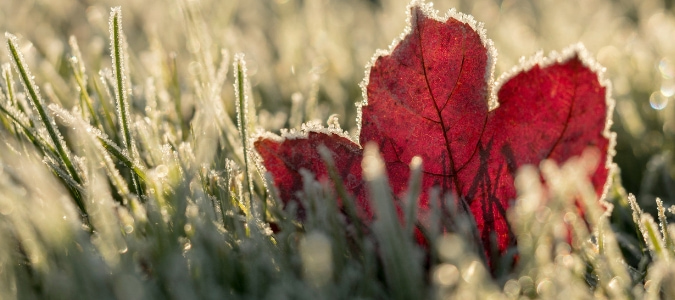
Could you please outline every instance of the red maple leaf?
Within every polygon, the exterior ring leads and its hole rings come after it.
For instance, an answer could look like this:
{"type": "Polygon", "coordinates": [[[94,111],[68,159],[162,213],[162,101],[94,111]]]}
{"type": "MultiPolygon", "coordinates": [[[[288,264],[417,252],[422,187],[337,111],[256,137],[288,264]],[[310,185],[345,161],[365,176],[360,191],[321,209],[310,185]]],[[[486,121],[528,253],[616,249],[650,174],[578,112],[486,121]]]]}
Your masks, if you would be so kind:
{"type": "Polygon", "coordinates": [[[516,170],[524,164],[537,164],[546,158],[561,163],[591,147],[599,149],[601,164],[590,177],[598,195],[602,197],[609,183],[613,135],[609,132],[611,103],[601,69],[586,53],[582,45],[576,45],[546,58],[539,54],[502,76],[496,83],[492,78],[496,53],[480,24],[471,17],[451,10],[443,19],[427,4],[414,0],[409,9],[409,26],[403,40],[393,42],[389,52],[377,52],[362,85],[365,100],[359,107],[359,139],[353,139],[336,127],[327,128],[306,124],[300,132],[286,133],[281,137],[267,135],[256,140],[254,146],[271,175],[283,201],[297,201],[297,191],[302,190],[302,179],[298,170],[305,169],[315,174],[318,180],[329,180],[325,165],[317,149],[321,144],[331,150],[337,169],[347,188],[355,197],[365,220],[369,221],[372,214],[362,180],[361,162],[365,143],[376,143],[385,162],[390,184],[395,195],[403,195],[410,175],[409,163],[415,155],[423,159],[422,192],[418,217],[422,218],[429,210],[429,189],[435,186],[464,202],[474,216],[483,243],[487,248],[494,233],[501,251],[513,242],[505,212],[516,195],[514,180],[516,170]]]}

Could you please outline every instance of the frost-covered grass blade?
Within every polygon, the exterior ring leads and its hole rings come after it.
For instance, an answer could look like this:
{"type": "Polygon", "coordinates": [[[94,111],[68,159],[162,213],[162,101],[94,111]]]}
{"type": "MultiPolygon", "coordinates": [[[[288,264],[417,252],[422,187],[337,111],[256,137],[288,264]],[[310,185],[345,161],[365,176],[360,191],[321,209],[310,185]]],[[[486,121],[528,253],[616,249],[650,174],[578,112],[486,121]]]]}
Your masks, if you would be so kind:
{"type": "MultiPolygon", "coordinates": [[[[30,72],[21,54],[18,49],[16,37],[6,32],[6,41],[11,59],[32,104],[33,109],[37,112],[39,119],[49,135],[50,140],[57,152],[60,164],[65,167],[67,174],[61,174],[72,178],[72,183],[76,185],[69,186],[73,193],[74,199],[83,215],[87,214],[86,209],[82,200],[83,195],[80,194],[78,185],[84,184],[81,177],[71,159],[71,155],[60,132],[59,132],[55,122],[51,116],[47,113],[44,101],[41,97],[37,86],[34,81],[33,76],[30,72]]],[[[8,90],[11,91],[11,83],[8,83],[8,90]]],[[[5,78],[9,81],[11,79],[8,74],[5,78]]],[[[10,93],[10,99],[12,99],[11,92],[10,93]]]]}
{"type": "MultiPolygon", "coordinates": [[[[131,132],[130,107],[128,96],[126,72],[125,68],[126,58],[126,46],[122,29],[122,12],[121,7],[116,7],[111,10],[109,25],[110,29],[111,52],[113,68],[113,73],[115,80],[115,95],[117,110],[117,114],[122,135],[122,142],[125,148],[126,153],[131,159],[136,160],[136,147],[131,132]]],[[[138,196],[143,196],[143,191],[142,183],[136,174],[132,172],[131,176],[134,190],[138,196]]]]}

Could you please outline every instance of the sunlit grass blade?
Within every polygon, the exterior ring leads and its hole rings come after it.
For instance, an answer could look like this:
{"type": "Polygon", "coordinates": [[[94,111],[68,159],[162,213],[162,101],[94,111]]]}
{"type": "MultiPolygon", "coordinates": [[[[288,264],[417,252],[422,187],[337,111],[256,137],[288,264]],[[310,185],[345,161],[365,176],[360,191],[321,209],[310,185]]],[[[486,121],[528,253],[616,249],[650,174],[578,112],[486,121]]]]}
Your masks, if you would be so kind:
{"type": "Polygon", "coordinates": [[[417,156],[410,161],[410,178],[407,186],[408,190],[406,193],[405,202],[401,204],[405,206],[405,236],[412,236],[416,224],[418,207],[419,203],[418,202],[421,191],[422,173],[422,159],[417,156]]]}
{"type": "MultiPolygon", "coordinates": [[[[122,26],[122,14],[121,7],[116,7],[111,10],[110,21],[110,30],[111,52],[113,68],[113,73],[116,85],[115,92],[118,120],[119,120],[122,134],[122,140],[125,150],[133,160],[136,155],[136,151],[130,127],[130,112],[127,86],[126,88],[127,81],[125,67],[125,61],[126,57],[124,40],[122,26]]],[[[143,196],[142,186],[139,178],[132,172],[131,176],[135,192],[139,197],[143,196]]]]}
{"type": "Polygon", "coordinates": [[[73,123],[79,127],[83,127],[86,132],[100,145],[100,153],[97,151],[100,160],[104,161],[108,172],[111,179],[118,190],[124,196],[129,192],[125,181],[121,177],[117,171],[110,156],[112,156],[133,172],[139,178],[145,182],[147,181],[147,176],[145,168],[137,164],[132,158],[128,156],[128,153],[119,148],[115,143],[107,138],[102,132],[97,129],[92,127],[82,120],[79,120],[69,112],[55,105],[51,105],[50,109],[67,122],[73,123]]]}
{"type": "Polygon", "coordinates": [[[75,37],[71,36],[69,39],[69,44],[71,48],[72,54],[69,60],[70,64],[80,94],[81,108],[83,114],[86,110],[91,117],[95,127],[102,129],[102,126],[98,114],[94,108],[92,100],[87,90],[87,80],[86,71],[78,43],[75,37]]]}
{"type": "Polygon", "coordinates": [[[229,60],[229,54],[222,53],[221,66],[217,74],[214,65],[214,58],[209,47],[213,42],[210,36],[206,30],[209,27],[203,21],[197,3],[188,1],[178,1],[188,33],[187,38],[188,46],[197,50],[193,53],[197,76],[194,81],[195,94],[197,95],[197,106],[205,113],[212,114],[216,117],[214,121],[221,133],[220,137],[222,145],[232,153],[232,159],[241,165],[245,164],[243,154],[241,150],[242,141],[238,140],[238,127],[227,112],[220,100],[221,98],[220,91],[228,69],[223,67],[229,60]]]}
{"type": "Polygon", "coordinates": [[[639,239],[641,246],[643,252],[646,252],[649,247],[648,245],[648,241],[644,238],[644,234],[646,230],[641,222],[643,213],[638,203],[636,198],[633,194],[629,194],[627,198],[629,204],[632,212],[633,223],[635,228],[636,235],[641,238],[639,239]]]}
{"type": "MultiPolygon", "coordinates": [[[[2,73],[2,77],[4,85],[6,89],[1,88],[3,85],[0,85],[0,99],[1,104],[8,103],[6,104],[13,105],[14,101],[13,81],[11,71],[11,66],[8,64],[3,64],[0,70],[2,73]]],[[[9,131],[14,133],[18,136],[17,129],[3,116],[2,119],[3,124],[9,131]]]]}
{"type": "Polygon", "coordinates": [[[11,104],[16,105],[15,95],[14,84],[13,78],[11,70],[11,66],[7,63],[8,64],[3,64],[1,69],[2,71],[2,78],[3,78],[7,94],[8,99],[11,104]]]}
{"type": "MultiPolygon", "coordinates": [[[[30,125],[30,121],[21,111],[17,109],[13,106],[0,103],[0,110],[12,120],[22,131],[25,134],[29,141],[35,145],[37,149],[43,151],[43,155],[47,151],[55,156],[58,156],[58,154],[52,145],[52,144],[44,140],[30,125]]],[[[18,135],[18,129],[17,132],[18,135]]]]}
{"type": "Polygon", "coordinates": [[[141,180],[146,181],[147,177],[145,173],[144,168],[136,163],[132,158],[128,156],[126,152],[119,148],[115,143],[104,137],[98,136],[97,138],[101,144],[111,155],[117,159],[122,163],[128,168],[132,170],[141,180]]]}
{"type": "Polygon", "coordinates": [[[385,273],[389,286],[392,290],[392,299],[421,299],[426,292],[423,288],[421,264],[421,258],[410,236],[404,236],[404,231],[398,219],[396,209],[386,175],[385,165],[375,144],[367,144],[364,149],[364,156],[362,164],[363,172],[368,188],[370,199],[372,199],[376,214],[374,224],[372,225],[374,234],[379,242],[385,273]]]}
{"type": "Polygon", "coordinates": [[[666,251],[663,244],[663,240],[658,230],[658,227],[651,216],[652,215],[643,214],[641,218],[641,223],[644,230],[643,235],[646,241],[652,255],[656,259],[660,259],[669,260],[670,256],[666,251]]]}
{"type": "MultiPolygon", "coordinates": [[[[85,191],[82,186],[71,177],[69,173],[65,170],[49,156],[45,156],[43,160],[44,163],[51,168],[52,171],[67,184],[70,189],[76,191],[81,195],[85,195],[85,191]]],[[[78,202],[78,206],[80,205],[78,202]]]]}
{"type": "Polygon", "coordinates": [[[672,238],[668,228],[668,224],[667,219],[665,213],[665,209],[663,205],[663,201],[659,198],[656,198],[657,207],[657,211],[659,222],[659,226],[661,229],[661,234],[663,238],[664,246],[667,252],[671,255],[675,254],[675,244],[672,238]]]}
{"type": "MultiPolygon", "coordinates": [[[[73,127],[79,138],[79,142],[85,145],[89,148],[87,153],[89,160],[94,160],[100,163],[105,169],[110,181],[115,188],[117,192],[122,198],[123,205],[128,205],[131,198],[130,192],[127,184],[118,171],[110,155],[102,145],[101,140],[107,140],[100,131],[99,129],[93,127],[82,119],[73,115],[66,110],[52,103],[49,107],[55,114],[73,127]]],[[[93,162],[87,162],[90,164],[93,162]]]]}
{"type": "MultiPolygon", "coordinates": [[[[0,123],[2,123],[2,126],[9,132],[14,133],[15,129],[14,131],[13,125],[5,116],[1,115],[0,116],[0,123]]],[[[6,98],[4,91],[3,92],[0,88],[0,104],[2,104],[8,101],[6,98]]]]}
{"type": "Polygon", "coordinates": [[[110,30],[111,52],[113,67],[113,75],[116,83],[115,92],[115,96],[117,107],[117,114],[120,121],[120,125],[123,139],[122,140],[124,147],[133,156],[133,146],[131,132],[130,128],[128,94],[126,86],[127,79],[125,75],[124,64],[125,55],[124,50],[124,45],[121,20],[121,7],[116,7],[112,9],[110,19],[110,30]]]}
{"type": "Polygon", "coordinates": [[[243,155],[244,161],[244,173],[245,179],[244,183],[248,193],[247,208],[254,214],[259,212],[253,212],[253,197],[254,193],[253,180],[250,155],[251,148],[249,144],[249,137],[248,133],[249,121],[248,116],[249,110],[247,90],[246,67],[243,54],[236,54],[234,60],[234,69],[236,73],[234,86],[236,102],[237,121],[239,134],[242,142],[243,155]]]}
{"type": "Polygon", "coordinates": [[[115,120],[115,113],[111,112],[115,109],[110,106],[115,102],[115,98],[112,95],[106,79],[106,72],[110,72],[110,69],[99,70],[99,76],[96,78],[99,80],[93,80],[94,88],[99,99],[102,111],[104,121],[105,131],[111,138],[113,141],[120,142],[119,138],[119,134],[116,129],[115,120]]]}
{"type": "Polygon", "coordinates": [[[318,151],[326,166],[329,175],[342,202],[346,213],[356,228],[357,238],[357,243],[364,237],[364,225],[362,222],[353,196],[348,193],[343,181],[339,176],[332,154],[326,146],[320,144],[318,151]]]}
{"type": "Polygon", "coordinates": [[[173,100],[174,98],[174,103],[176,111],[178,125],[181,130],[181,137],[183,141],[188,138],[189,132],[189,128],[187,123],[185,122],[182,110],[182,93],[180,88],[179,75],[179,71],[177,68],[177,58],[174,52],[170,56],[169,71],[171,80],[170,82],[169,91],[171,94],[173,100]]]}
{"type": "MultiPolygon", "coordinates": [[[[38,86],[34,83],[33,78],[21,54],[18,50],[16,37],[6,32],[7,45],[10,53],[10,57],[14,63],[16,70],[20,77],[24,87],[38,115],[41,122],[44,126],[48,133],[59,155],[60,163],[64,165],[68,173],[77,184],[83,184],[82,180],[71,160],[70,155],[63,139],[53,119],[46,111],[44,103],[39,93],[38,86]]],[[[83,215],[87,213],[80,193],[75,191],[74,198],[83,215]]],[[[78,189],[74,186],[72,186],[74,190],[78,189]]]]}
{"type": "MultiPolygon", "coordinates": [[[[20,130],[14,122],[11,117],[3,115],[0,115],[0,119],[3,126],[7,131],[8,132],[12,134],[19,139],[21,138],[19,131],[20,130]]],[[[3,107],[6,105],[10,105],[3,91],[0,91],[0,108],[6,115],[7,113],[7,109],[3,107]]]]}

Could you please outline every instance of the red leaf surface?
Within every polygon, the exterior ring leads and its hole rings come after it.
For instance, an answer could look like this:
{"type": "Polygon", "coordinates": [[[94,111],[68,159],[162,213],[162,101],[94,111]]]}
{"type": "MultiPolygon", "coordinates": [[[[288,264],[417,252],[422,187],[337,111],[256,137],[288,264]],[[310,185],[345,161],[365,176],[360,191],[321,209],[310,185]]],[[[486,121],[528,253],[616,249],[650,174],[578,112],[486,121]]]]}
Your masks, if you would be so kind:
{"type": "Polygon", "coordinates": [[[484,245],[489,248],[492,235],[496,235],[499,249],[503,251],[513,240],[506,218],[506,211],[516,196],[514,181],[516,169],[526,164],[537,164],[546,158],[561,163],[591,147],[599,150],[601,164],[591,176],[598,196],[602,197],[609,182],[613,136],[609,131],[610,101],[606,85],[601,77],[601,68],[588,56],[582,45],[575,45],[558,54],[554,53],[547,57],[537,55],[506,74],[495,83],[492,76],[496,54],[491,41],[484,36],[482,25],[468,16],[451,11],[443,18],[421,1],[414,1],[410,6],[409,27],[403,39],[394,43],[389,51],[376,54],[363,85],[365,101],[360,105],[359,143],[335,128],[321,128],[306,126],[301,132],[280,137],[261,136],[253,145],[271,174],[284,202],[297,201],[297,191],[302,190],[301,168],[313,172],[319,180],[328,180],[326,168],[317,150],[320,144],[331,150],[340,174],[347,188],[356,198],[364,219],[368,222],[372,215],[361,177],[362,144],[376,143],[384,160],[393,192],[399,196],[405,193],[410,172],[409,163],[414,156],[420,156],[424,161],[419,221],[424,224],[429,207],[429,188],[436,187],[464,202],[474,216],[484,245]]]}

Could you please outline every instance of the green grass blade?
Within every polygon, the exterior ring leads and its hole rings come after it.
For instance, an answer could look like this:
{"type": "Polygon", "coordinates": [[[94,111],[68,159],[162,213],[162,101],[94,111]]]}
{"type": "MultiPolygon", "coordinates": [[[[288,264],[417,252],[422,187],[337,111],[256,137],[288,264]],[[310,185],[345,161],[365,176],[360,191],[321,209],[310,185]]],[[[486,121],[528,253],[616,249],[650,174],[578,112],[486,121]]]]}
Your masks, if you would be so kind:
{"type": "MultiPolygon", "coordinates": [[[[5,129],[11,133],[16,133],[13,131],[15,131],[12,124],[11,123],[5,116],[0,116],[0,121],[5,129]]],[[[1,89],[0,92],[0,104],[1,104],[7,101],[6,98],[5,94],[1,89]]]]}
{"type": "Polygon", "coordinates": [[[420,195],[421,191],[422,169],[422,161],[420,157],[416,156],[411,160],[410,167],[410,176],[408,184],[408,190],[406,193],[405,202],[402,204],[405,205],[405,236],[408,237],[412,236],[417,218],[418,199],[420,195]]]}
{"type": "Polygon", "coordinates": [[[97,137],[101,144],[111,155],[119,160],[128,168],[132,170],[138,178],[147,183],[147,177],[142,167],[137,164],[121,149],[110,140],[101,136],[97,137]]]}
{"type": "Polygon", "coordinates": [[[94,88],[96,92],[100,102],[103,115],[103,118],[105,121],[106,132],[114,141],[119,142],[118,134],[116,128],[114,118],[113,108],[109,106],[115,101],[110,92],[110,89],[107,83],[106,78],[106,70],[100,70],[99,73],[98,80],[93,80],[94,88]],[[110,99],[110,103],[106,100],[110,99]]]}
{"type": "Polygon", "coordinates": [[[662,238],[653,219],[651,215],[643,214],[641,218],[641,223],[644,229],[643,235],[649,247],[650,251],[652,255],[655,259],[663,259],[668,260],[669,256],[665,251],[662,238]]]}
{"type": "Polygon", "coordinates": [[[93,102],[87,91],[87,80],[86,71],[77,40],[73,35],[69,39],[69,44],[71,48],[72,54],[71,58],[69,60],[70,65],[80,93],[80,98],[83,103],[82,111],[84,114],[85,108],[89,113],[96,128],[102,129],[101,123],[97,114],[93,106],[93,102]]]}
{"type": "Polygon", "coordinates": [[[423,288],[421,258],[416,250],[412,237],[404,236],[404,232],[401,226],[386,175],[385,163],[380,156],[376,144],[367,144],[364,149],[364,158],[362,164],[364,177],[367,183],[370,198],[374,202],[376,218],[372,226],[374,234],[380,244],[381,256],[384,266],[384,270],[387,281],[392,290],[392,299],[422,299],[425,292],[423,288]]]}
{"type": "Polygon", "coordinates": [[[235,91],[237,118],[238,131],[242,142],[244,162],[245,184],[249,194],[247,206],[253,214],[253,204],[252,199],[254,193],[252,175],[252,168],[250,168],[250,148],[248,134],[248,128],[249,124],[248,119],[248,97],[246,93],[247,82],[246,75],[246,67],[243,54],[236,54],[234,60],[234,69],[236,73],[234,87],[235,91]]]}
{"type": "Polygon", "coordinates": [[[51,144],[46,141],[38,134],[34,130],[30,125],[28,118],[18,109],[10,105],[5,105],[0,102],[0,110],[12,120],[16,124],[21,128],[23,132],[31,143],[32,143],[45,154],[45,151],[49,152],[56,156],[58,156],[56,151],[51,144]]]}
{"type": "Polygon", "coordinates": [[[182,96],[179,79],[177,65],[177,58],[174,52],[170,57],[169,71],[171,75],[170,78],[171,78],[169,91],[171,95],[174,100],[178,125],[181,130],[181,139],[186,140],[189,135],[189,131],[190,129],[184,119],[182,111],[182,96]]]}
{"type": "MultiPolygon", "coordinates": [[[[120,124],[122,135],[122,141],[126,151],[131,158],[135,158],[135,145],[131,136],[130,123],[130,111],[126,85],[127,80],[124,67],[125,61],[124,42],[122,26],[122,14],[121,7],[116,7],[112,9],[110,17],[110,29],[111,51],[113,70],[116,86],[115,91],[115,95],[117,107],[117,112],[120,124]]],[[[143,193],[140,180],[133,172],[131,175],[135,193],[140,197],[143,193]]]]}
{"type": "MultiPolygon", "coordinates": [[[[106,151],[100,140],[107,140],[99,129],[93,127],[82,118],[74,115],[68,111],[56,105],[52,104],[49,108],[53,111],[54,114],[72,126],[76,131],[80,140],[84,140],[84,144],[88,144],[89,151],[91,152],[89,158],[101,164],[106,171],[111,183],[116,189],[118,193],[123,199],[123,204],[127,205],[132,197],[126,182],[122,177],[116,167],[108,151],[106,151]]],[[[130,170],[136,167],[132,164],[130,164],[130,170]]],[[[129,162],[128,158],[125,159],[129,162]]]]}
{"type": "MultiPolygon", "coordinates": [[[[342,201],[346,214],[355,225],[357,236],[357,243],[360,242],[364,235],[363,230],[364,225],[359,217],[353,196],[348,193],[343,181],[340,177],[330,150],[325,145],[321,145],[317,148],[319,153],[326,166],[329,175],[335,187],[336,192],[342,201]]],[[[273,181],[268,181],[272,184],[273,184],[273,181]]],[[[364,245],[360,245],[361,248],[364,245]]]]}
{"type": "Polygon", "coordinates": [[[7,97],[11,104],[16,105],[14,86],[13,75],[12,77],[11,66],[8,64],[3,64],[2,67],[2,75],[4,82],[5,80],[5,84],[7,95],[7,97]]]}
{"type": "Polygon", "coordinates": [[[659,198],[656,198],[658,218],[659,220],[659,225],[661,229],[661,233],[663,237],[664,246],[666,247],[666,251],[671,255],[675,253],[675,243],[672,238],[669,232],[667,219],[665,213],[665,209],[663,205],[663,201],[659,198]]]}
{"type": "Polygon", "coordinates": [[[122,35],[121,12],[121,7],[116,7],[112,9],[110,19],[110,30],[111,34],[110,38],[112,47],[111,52],[113,68],[113,73],[116,85],[115,90],[115,97],[117,105],[117,112],[119,120],[123,139],[122,140],[124,146],[131,156],[132,154],[133,146],[129,122],[129,106],[126,85],[126,79],[124,65],[123,39],[122,35]]]}
{"type": "MultiPolygon", "coordinates": [[[[33,81],[33,77],[28,69],[26,64],[21,54],[18,50],[16,41],[16,37],[6,32],[7,44],[10,56],[32,103],[39,116],[40,120],[44,125],[59,155],[61,162],[65,167],[68,173],[77,184],[82,184],[82,180],[72,162],[64,140],[60,134],[54,121],[47,113],[42,99],[37,86],[33,81]]],[[[79,194],[76,194],[74,198],[83,214],[86,214],[86,210],[79,194]]]]}

